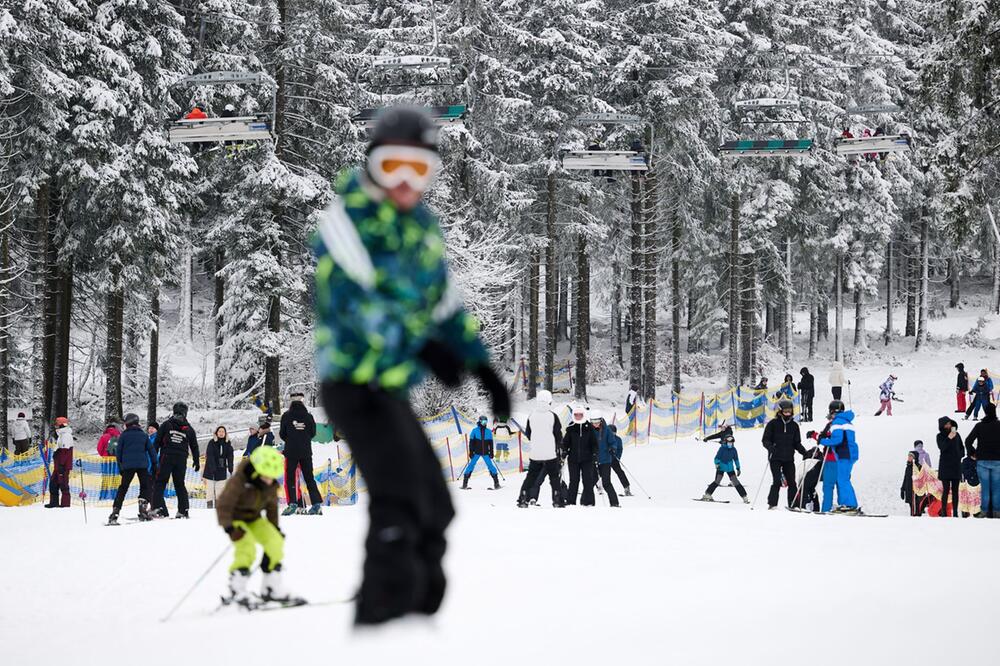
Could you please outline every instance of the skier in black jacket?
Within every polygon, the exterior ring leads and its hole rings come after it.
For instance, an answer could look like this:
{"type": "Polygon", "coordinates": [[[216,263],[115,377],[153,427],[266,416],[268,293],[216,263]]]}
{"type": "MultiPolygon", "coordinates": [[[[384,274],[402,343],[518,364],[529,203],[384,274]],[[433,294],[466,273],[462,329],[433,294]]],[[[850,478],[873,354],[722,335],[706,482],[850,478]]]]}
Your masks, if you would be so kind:
{"type": "Polygon", "coordinates": [[[595,506],[594,488],[596,481],[596,463],[598,451],[598,441],[593,427],[585,418],[585,410],[581,405],[574,408],[572,417],[573,421],[567,428],[562,443],[563,452],[569,466],[569,486],[566,504],[575,505],[582,476],[583,489],[580,504],[584,506],[595,506]]]}
{"type": "Polygon", "coordinates": [[[798,387],[800,393],[801,411],[801,422],[812,422],[813,418],[813,400],[815,396],[815,389],[814,376],[809,372],[808,368],[804,367],[800,369],[801,378],[798,387]]]}
{"type": "Polygon", "coordinates": [[[121,480],[114,500],[112,513],[108,520],[108,525],[117,525],[119,514],[133,478],[138,477],[140,486],[139,495],[139,520],[151,520],[148,511],[151,489],[151,480],[149,470],[151,461],[155,459],[155,452],[149,438],[141,428],[139,418],[135,413],[128,413],[124,419],[125,430],[119,436],[116,454],[121,480]]]}
{"type": "Polygon", "coordinates": [[[304,393],[292,393],[289,409],[281,416],[279,433],[279,437],[284,444],[284,453],[286,460],[285,481],[288,506],[282,515],[295,514],[299,506],[305,504],[298,497],[296,479],[296,470],[300,467],[308,490],[311,506],[307,514],[314,515],[321,515],[322,499],[316,483],[313,468],[311,443],[316,434],[316,421],[304,404],[304,393]]]}
{"type": "Polygon", "coordinates": [[[762,439],[763,446],[768,450],[768,458],[772,476],[772,483],[768,497],[769,510],[777,507],[779,493],[781,488],[783,474],[788,487],[787,492],[788,505],[792,507],[797,491],[794,455],[797,450],[804,458],[807,453],[802,443],[800,429],[793,416],[794,405],[790,400],[784,399],[778,402],[778,414],[766,425],[762,439]]]}
{"type": "Polygon", "coordinates": [[[154,517],[167,517],[168,513],[164,500],[164,493],[168,481],[172,478],[178,502],[176,518],[188,518],[189,501],[185,483],[188,450],[193,457],[193,467],[196,472],[200,470],[200,456],[196,433],[187,421],[188,407],[184,402],[174,403],[172,416],[161,425],[154,444],[159,456],[159,466],[155,481],[153,504],[154,517]]]}

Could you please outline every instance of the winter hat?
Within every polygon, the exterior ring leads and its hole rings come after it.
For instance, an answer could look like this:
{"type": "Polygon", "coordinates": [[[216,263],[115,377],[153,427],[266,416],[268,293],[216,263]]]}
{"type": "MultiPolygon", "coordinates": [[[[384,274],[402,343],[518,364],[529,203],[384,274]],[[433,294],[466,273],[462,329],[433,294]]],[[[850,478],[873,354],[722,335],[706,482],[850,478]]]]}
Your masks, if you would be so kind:
{"type": "Polygon", "coordinates": [[[802,369],[801,367],[800,374],[803,375],[808,374],[808,369],[807,367],[803,367],[802,369]]]}
{"type": "Polygon", "coordinates": [[[955,368],[959,370],[964,370],[964,364],[960,362],[955,365],[955,368]]]}
{"type": "Polygon", "coordinates": [[[24,412],[20,412],[17,414],[17,418],[25,418],[25,416],[24,412]]]}
{"type": "Polygon", "coordinates": [[[594,421],[599,421],[603,419],[603,415],[601,411],[595,408],[589,411],[589,417],[588,415],[589,420],[594,421]]]}
{"type": "Polygon", "coordinates": [[[300,391],[295,391],[290,394],[291,401],[303,401],[305,397],[304,393],[300,391]]]}
{"type": "Polygon", "coordinates": [[[178,402],[173,405],[172,410],[173,414],[182,417],[186,417],[188,413],[188,406],[183,402],[178,402]]]}
{"type": "Polygon", "coordinates": [[[69,425],[68,418],[64,416],[60,416],[55,419],[54,423],[56,428],[64,427],[69,425]]]}
{"type": "Polygon", "coordinates": [[[385,109],[377,115],[375,126],[371,135],[371,141],[367,149],[369,153],[375,148],[384,144],[403,145],[408,145],[437,151],[438,135],[438,128],[427,112],[415,107],[399,106],[385,109]]]}
{"type": "Polygon", "coordinates": [[[913,446],[914,450],[921,451],[923,450],[924,443],[920,440],[915,440],[913,446]]]}
{"type": "Polygon", "coordinates": [[[147,424],[147,428],[150,427],[154,428],[159,431],[159,424],[155,421],[151,421],[147,424]]]}
{"type": "Polygon", "coordinates": [[[138,425],[140,421],[139,416],[133,413],[127,413],[124,418],[124,425],[127,427],[134,425],[138,425]]]}
{"type": "Polygon", "coordinates": [[[582,423],[585,421],[586,409],[583,405],[578,405],[573,408],[572,413],[572,419],[574,423],[582,423]]]}
{"type": "Polygon", "coordinates": [[[551,392],[547,390],[539,390],[536,396],[537,403],[541,405],[550,406],[552,402],[553,397],[551,392]]]}

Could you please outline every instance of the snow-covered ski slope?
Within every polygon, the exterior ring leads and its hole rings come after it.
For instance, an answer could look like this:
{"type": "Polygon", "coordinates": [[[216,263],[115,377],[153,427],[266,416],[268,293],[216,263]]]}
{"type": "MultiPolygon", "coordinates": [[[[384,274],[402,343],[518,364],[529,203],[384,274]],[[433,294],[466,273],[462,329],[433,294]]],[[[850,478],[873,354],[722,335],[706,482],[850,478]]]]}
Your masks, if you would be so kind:
{"type": "MultiPolygon", "coordinates": [[[[739,503],[712,505],[694,502],[711,479],[715,446],[688,439],[625,450],[624,462],[653,499],[649,500],[636,484],[621,509],[610,509],[601,495],[596,508],[551,509],[545,484],[542,508],[516,509],[513,502],[522,476],[510,476],[501,492],[485,492],[489,477],[474,477],[473,490],[453,493],[459,514],[449,533],[449,594],[442,612],[431,621],[406,621],[378,631],[352,632],[350,603],[246,615],[233,611],[210,615],[225,584],[227,556],[166,625],[158,621],[228,543],[209,511],[195,509],[192,520],[102,527],[108,509],[91,509],[85,526],[81,509],[47,510],[38,506],[0,511],[0,635],[4,664],[73,663],[79,666],[118,664],[238,663],[491,664],[719,664],[894,664],[912,660],[944,663],[956,655],[958,635],[979,637],[961,642],[962,658],[989,664],[995,651],[988,639],[1000,583],[993,570],[1000,550],[1000,521],[909,518],[898,494],[907,450],[915,439],[924,439],[936,466],[935,419],[954,410],[951,365],[963,359],[971,373],[988,364],[984,352],[959,355],[925,353],[912,363],[861,370],[849,368],[861,453],[855,476],[860,501],[869,511],[895,514],[885,519],[810,515],[765,510],[766,480],[754,511],[739,503]],[[896,416],[875,418],[876,386],[891,369],[899,376],[896,416]],[[928,630],[939,620],[955,628],[955,641],[928,630]]],[[[366,520],[363,500],[357,507],[328,508],[322,517],[295,516],[281,520],[287,540],[286,577],[294,592],[318,602],[348,598],[358,582],[366,520]]],[[[753,497],[767,461],[758,431],[737,431],[744,483],[753,497]]],[[[828,400],[827,365],[816,363],[818,413],[828,400]]],[[[736,499],[733,489],[719,488],[716,498],[736,499]]],[[[595,392],[606,397],[609,411],[612,388],[595,392]]],[[[965,435],[973,423],[958,420],[965,435]]]]}

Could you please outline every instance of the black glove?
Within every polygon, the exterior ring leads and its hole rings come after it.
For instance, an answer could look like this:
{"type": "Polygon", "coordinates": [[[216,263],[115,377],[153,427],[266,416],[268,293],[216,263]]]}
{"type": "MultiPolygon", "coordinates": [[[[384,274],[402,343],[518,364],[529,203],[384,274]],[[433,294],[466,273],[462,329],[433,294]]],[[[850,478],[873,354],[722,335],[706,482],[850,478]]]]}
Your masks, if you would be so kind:
{"type": "Polygon", "coordinates": [[[900,494],[900,496],[901,500],[905,501],[906,499],[905,495],[905,491],[901,489],[900,494]]]}
{"type": "Polygon", "coordinates": [[[482,387],[489,393],[493,415],[500,420],[507,420],[510,416],[511,407],[510,396],[507,387],[488,364],[483,364],[476,367],[473,371],[475,375],[479,380],[482,387]]]}
{"type": "Polygon", "coordinates": [[[230,526],[230,527],[225,528],[226,533],[228,534],[232,542],[238,541],[244,537],[246,533],[241,528],[235,527],[230,526]]]}
{"type": "Polygon", "coordinates": [[[806,433],[807,440],[808,439],[816,439],[816,431],[812,430],[811,430],[806,433]]]}
{"type": "Polygon", "coordinates": [[[196,457],[193,462],[193,468],[195,472],[201,471],[200,470],[200,462],[196,457]]]}
{"type": "Polygon", "coordinates": [[[741,474],[741,471],[742,470],[738,469],[736,471],[736,475],[738,478],[741,474]]]}
{"type": "Polygon", "coordinates": [[[418,353],[418,357],[443,384],[453,388],[461,385],[463,370],[463,364],[460,358],[451,351],[448,347],[433,339],[429,339],[418,353]]]}

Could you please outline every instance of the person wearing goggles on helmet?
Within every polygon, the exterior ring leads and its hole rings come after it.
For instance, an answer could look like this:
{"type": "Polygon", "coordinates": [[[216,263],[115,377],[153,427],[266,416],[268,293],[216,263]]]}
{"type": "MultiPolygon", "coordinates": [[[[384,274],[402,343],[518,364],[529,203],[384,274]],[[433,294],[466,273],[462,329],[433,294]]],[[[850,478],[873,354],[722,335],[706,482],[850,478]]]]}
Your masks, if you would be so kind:
{"type": "Polygon", "coordinates": [[[469,489],[468,482],[480,459],[483,459],[494,483],[493,490],[501,487],[496,466],[494,462],[494,443],[492,430],[488,426],[488,420],[486,416],[480,416],[476,425],[468,435],[468,455],[469,461],[463,472],[463,480],[462,489],[469,489]]]}
{"type": "Polygon", "coordinates": [[[506,385],[492,368],[475,319],[464,308],[462,297],[449,278],[443,237],[435,216],[422,201],[438,170],[437,129],[431,118],[418,108],[394,107],[383,110],[377,118],[363,168],[345,173],[336,183],[336,197],[320,219],[315,240],[316,363],[325,413],[350,444],[355,462],[368,487],[370,520],[363,579],[356,599],[355,624],[379,624],[410,613],[435,614],[443,599],[446,583],[442,560],[446,550],[445,531],[455,513],[438,459],[409,403],[408,391],[430,371],[446,386],[457,387],[467,375],[475,376],[490,397],[493,414],[502,420],[510,416],[510,399],[506,385]]]}
{"type": "Polygon", "coordinates": [[[768,452],[768,460],[772,476],[772,483],[768,496],[768,509],[776,509],[783,480],[787,485],[787,498],[788,506],[792,506],[797,494],[796,471],[794,456],[797,450],[804,458],[807,454],[803,445],[799,425],[794,418],[794,405],[790,399],[781,399],[777,405],[777,411],[773,419],[769,421],[765,427],[761,443],[768,452]]]}

